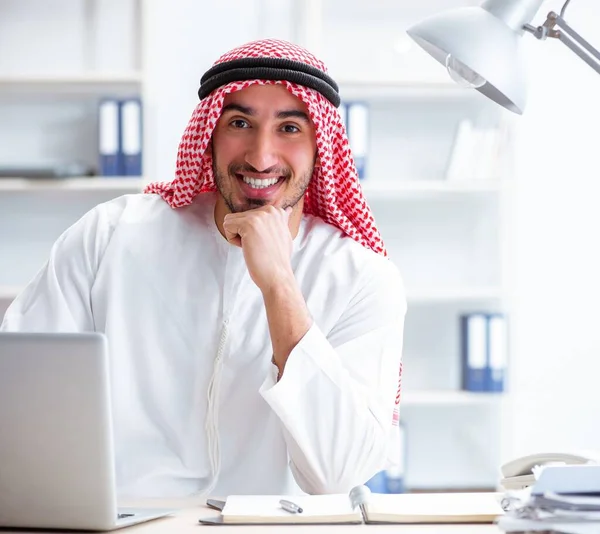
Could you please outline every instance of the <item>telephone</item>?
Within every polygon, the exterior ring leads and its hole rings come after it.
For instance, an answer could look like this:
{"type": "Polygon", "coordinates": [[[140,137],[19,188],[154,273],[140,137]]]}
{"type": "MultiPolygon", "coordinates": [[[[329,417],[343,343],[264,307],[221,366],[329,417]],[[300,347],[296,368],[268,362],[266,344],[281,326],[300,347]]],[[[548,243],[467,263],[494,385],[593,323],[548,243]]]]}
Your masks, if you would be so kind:
{"type": "Polygon", "coordinates": [[[502,478],[500,484],[504,490],[516,490],[525,488],[534,484],[536,479],[535,472],[536,468],[551,465],[560,465],[564,464],[569,465],[596,464],[600,463],[600,451],[596,452],[584,453],[579,454],[562,452],[550,453],[541,453],[524,456],[505,463],[501,468],[502,478]]]}

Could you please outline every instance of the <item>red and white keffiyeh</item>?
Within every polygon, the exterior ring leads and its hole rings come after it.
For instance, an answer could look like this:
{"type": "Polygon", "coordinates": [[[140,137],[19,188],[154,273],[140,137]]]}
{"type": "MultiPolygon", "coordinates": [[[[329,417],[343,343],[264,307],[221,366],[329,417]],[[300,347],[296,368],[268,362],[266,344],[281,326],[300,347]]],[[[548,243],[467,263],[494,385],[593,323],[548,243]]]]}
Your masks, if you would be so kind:
{"type": "MultiPolygon", "coordinates": [[[[339,113],[332,103],[316,90],[283,80],[278,81],[255,79],[232,82],[217,88],[199,102],[188,124],[179,146],[175,177],[172,182],[158,182],[147,185],[145,192],[158,194],[173,208],[189,205],[199,193],[217,191],[213,175],[211,150],[207,150],[213,131],[220,116],[226,94],[241,90],[253,84],[282,84],[305,104],[316,131],[317,150],[321,166],[316,167],[305,196],[304,212],[316,216],[335,226],[362,245],[380,254],[387,256],[385,247],[361,188],[345,129],[339,113]]],[[[326,73],[327,69],[323,63],[302,47],[280,40],[267,39],[248,43],[225,54],[216,61],[215,65],[239,59],[254,58],[284,58],[305,63],[326,73]]]]}

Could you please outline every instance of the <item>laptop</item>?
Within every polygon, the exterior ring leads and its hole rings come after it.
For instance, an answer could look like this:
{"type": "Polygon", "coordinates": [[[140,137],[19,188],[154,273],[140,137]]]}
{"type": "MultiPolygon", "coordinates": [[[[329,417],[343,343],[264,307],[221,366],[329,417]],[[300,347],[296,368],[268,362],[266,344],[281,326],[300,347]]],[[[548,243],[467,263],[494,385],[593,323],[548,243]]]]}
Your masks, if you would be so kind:
{"type": "Polygon", "coordinates": [[[0,332],[0,527],[91,530],[102,531],[116,529],[171,514],[174,510],[140,509],[117,509],[114,451],[110,395],[108,350],[105,335],[97,333],[59,334],[0,332]]]}

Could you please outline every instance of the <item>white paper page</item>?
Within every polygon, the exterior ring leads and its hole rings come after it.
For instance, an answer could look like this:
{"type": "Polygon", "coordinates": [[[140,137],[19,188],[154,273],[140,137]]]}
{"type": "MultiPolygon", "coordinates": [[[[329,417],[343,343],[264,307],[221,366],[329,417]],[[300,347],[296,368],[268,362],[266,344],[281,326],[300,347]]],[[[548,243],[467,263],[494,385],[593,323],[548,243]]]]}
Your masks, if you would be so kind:
{"type": "Polygon", "coordinates": [[[499,502],[497,493],[448,493],[382,494],[373,494],[368,504],[368,513],[416,517],[417,516],[434,518],[438,516],[450,517],[455,516],[468,517],[494,515],[502,515],[503,511],[499,502]]]}
{"type": "Polygon", "coordinates": [[[287,519],[295,515],[303,518],[312,517],[322,517],[345,516],[355,514],[357,519],[361,518],[360,512],[352,510],[348,494],[331,494],[329,495],[287,496],[247,495],[243,496],[233,495],[228,497],[222,515],[229,517],[263,517],[270,518],[279,517],[287,519]],[[304,511],[300,514],[291,514],[283,509],[278,502],[282,499],[288,500],[300,506],[304,511]]]}
{"type": "Polygon", "coordinates": [[[538,521],[526,519],[522,519],[507,515],[499,519],[498,526],[503,532],[517,532],[521,533],[525,531],[530,532],[537,532],[535,531],[546,532],[555,530],[565,534],[597,534],[600,530],[600,522],[585,522],[581,523],[575,522],[564,522],[538,521]]]}

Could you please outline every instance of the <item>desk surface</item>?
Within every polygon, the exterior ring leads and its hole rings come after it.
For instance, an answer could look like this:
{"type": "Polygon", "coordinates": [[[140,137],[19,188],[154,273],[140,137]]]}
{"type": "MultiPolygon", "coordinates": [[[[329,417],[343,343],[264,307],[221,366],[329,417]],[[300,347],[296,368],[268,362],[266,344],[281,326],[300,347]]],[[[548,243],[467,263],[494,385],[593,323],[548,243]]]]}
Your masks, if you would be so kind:
{"type": "MultiPolygon", "coordinates": [[[[502,532],[497,526],[489,524],[403,525],[320,525],[316,526],[310,525],[278,525],[266,526],[262,525],[250,526],[222,525],[216,526],[202,525],[197,522],[199,518],[218,516],[219,512],[203,505],[205,499],[177,499],[179,500],[133,501],[121,503],[125,506],[141,507],[172,508],[177,510],[173,515],[117,530],[112,532],[120,534],[163,534],[167,532],[171,534],[198,534],[200,529],[216,529],[213,534],[256,534],[268,531],[280,533],[302,534],[319,532],[325,531],[329,534],[337,534],[343,532],[352,532],[358,529],[364,534],[379,532],[400,532],[404,534],[498,534],[502,532]]],[[[25,534],[29,532],[39,534],[39,531],[0,529],[0,534],[25,534]]],[[[53,530],[52,534],[74,534],[74,531],[61,531],[53,530]]]]}

